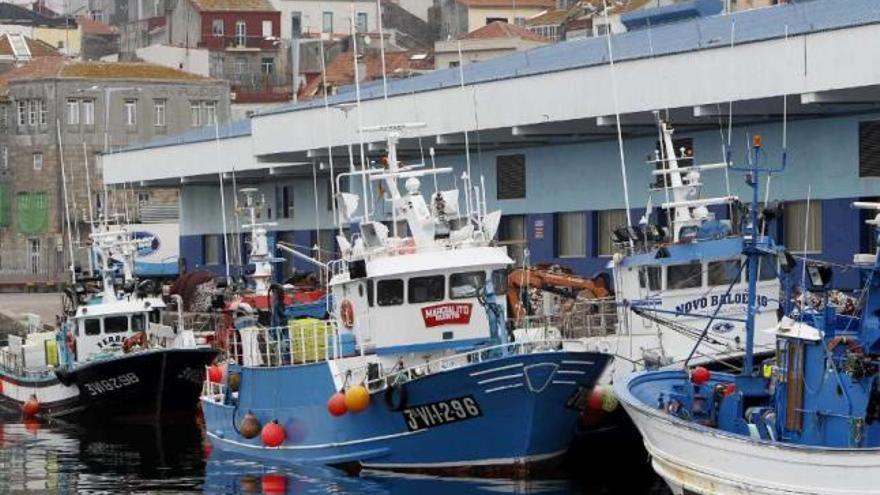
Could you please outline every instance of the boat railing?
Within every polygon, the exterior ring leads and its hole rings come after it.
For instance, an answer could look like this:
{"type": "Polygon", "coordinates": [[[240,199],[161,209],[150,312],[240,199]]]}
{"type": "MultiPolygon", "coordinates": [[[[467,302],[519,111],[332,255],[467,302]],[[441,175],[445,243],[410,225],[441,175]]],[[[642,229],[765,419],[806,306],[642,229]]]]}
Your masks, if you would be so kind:
{"type": "Polygon", "coordinates": [[[586,349],[584,343],[578,340],[559,338],[551,338],[523,341],[519,341],[481,347],[469,351],[452,354],[407,367],[397,367],[387,371],[381,370],[378,362],[340,372],[336,377],[338,383],[346,383],[350,384],[363,383],[372,392],[381,391],[389,387],[436,373],[472,364],[476,364],[503,356],[530,354],[536,352],[552,352],[564,349],[581,351],[586,349]]]}
{"type": "Polygon", "coordinates": [[[521,339],[543,339],[557,337],[565,339],[578,339],[609,335],[617,333],[618,318],[615,298],[603,298],[599,299],[577,301],[570,307],[555,314],[549,315],[536,315],[510,319],[508,327],[513,329],[515,337],[521,339]]]}
{"type": "Polygon", "coordinates": [[[291,321],[287,326],[267,327],[256,325],[242,327],[232,331],[227,342],[227,355],[233,360],[243,366],[258,366],[269,367],[306,364],[326,361],[343,355],[344,342],[340,342],[340,333],[334,323],[330,321],[305,319],[291,321]]]}
{"type": "MultiPolygon", "coordinates": [[[[226,384],[221,382],[219,383],[213,382],[209,379],[204,379],[201,397],[211,398],[214,402],[222,402],[226,392],[226,384]]],[[[206,368],[206,378],[208,375],[208,369],[206,368]]]]}
{"type": "Polygon", "coordinates": [[[18,351],[14,351],[8,348],[0,349],[0,368],[1,368],[16,376],[24,378],[42,378],[48,376],[52,373],[52,368],[48,366],[44,366],[36,368],[26,366],[25,360],[24,349],[19,349],[18,351]]]}

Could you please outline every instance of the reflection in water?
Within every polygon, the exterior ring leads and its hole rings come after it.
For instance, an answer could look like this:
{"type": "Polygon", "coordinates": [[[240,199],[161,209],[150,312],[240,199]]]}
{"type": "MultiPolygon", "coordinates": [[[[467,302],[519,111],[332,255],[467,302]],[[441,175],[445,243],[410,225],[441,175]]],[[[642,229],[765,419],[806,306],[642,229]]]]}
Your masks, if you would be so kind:
{"type": "Polygon", "coordinates": [[[72,494],[85,492],[263,494],[416,494],[420,495],[481,493],[546,494],[666,494],[665,487],[652,473],[637,440],[597,438],[582,443],[582,450],[569,461],[568,472],[577,473],[575,479],[531,481],[441,478],[366,471],[356,478],[325,466],[273,466],[210,452],[197,425],[150,426],[110,425],[100,431],[62,424],[47,424],[34,420],[22,422],[21,417],[0,417],[0,493],[27,493],[72,494]]]}

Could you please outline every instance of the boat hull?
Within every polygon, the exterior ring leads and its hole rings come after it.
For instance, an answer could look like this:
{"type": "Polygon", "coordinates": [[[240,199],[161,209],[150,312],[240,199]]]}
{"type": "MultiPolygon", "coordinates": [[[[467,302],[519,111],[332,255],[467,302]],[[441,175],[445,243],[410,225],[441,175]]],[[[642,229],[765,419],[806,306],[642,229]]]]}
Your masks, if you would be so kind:
{"type": "Polygon", "coordinates": [[[3,382],[0,404],[5,408],[17,411],[33,394],[40,404],[39,416],[80,423],[105,421],[128,422],[143,422],[180,417],[191,418],[198,405],[198,398],[204,378],[204,368],[216,358],[216,351],[208,348],[190,349],[166,349],[140,352],[81,365],[68,372],[63,370],[37,378],[26,378],[0,373],[3,382]]]}
{"type": "Polygon", "coordinates": [[[370,407],[365,411],[333,418],[327,411],[326,400],[335,392],[329,363],[283,368],[247,368],[242,371],[241,390],[247,392],[239,406],[223,405],[210,396],[202,399],[207,434],[216,448],[275,462],[318,463],[400,471],[463,474],[527,475],[533,467],[549,461],[564,453],[572,440],[582,404],[577,400],[586,396],[610,359],[608,355],[579,352],[548,352],[503,357],[435,373],[407,382],[405,407],[394,408],[384,398],[384,391],[372,394],[370,407]],[[278,448],[265,448],[259,438],[244,439],[235,428],[247,411],[252,411],[263,425],[274,419],[284,426],[287,438],[278,448]]]}
{"type": "Polygon", "coordinates": [[[682,371],[640,373],[615,385],[621,402],[641,434],[655,470],[667,483],[676,495],[691,493],[722,495],[833,495],[880,494],[880,488],[876,481],[880,468],[880,449],[842,449],[810,447],[767,442],[740,435],[736,435],[684,421],[650,405],[638,397],[640,390],[656,390],[663,387],[662,381],[682,378],[682,371]]]}

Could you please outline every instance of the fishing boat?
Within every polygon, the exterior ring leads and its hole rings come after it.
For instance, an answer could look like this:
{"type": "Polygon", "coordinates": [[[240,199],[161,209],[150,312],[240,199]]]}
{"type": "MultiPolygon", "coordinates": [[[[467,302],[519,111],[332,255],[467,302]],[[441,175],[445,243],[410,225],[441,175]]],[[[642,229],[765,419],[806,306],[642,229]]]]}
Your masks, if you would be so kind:
{"type": "MultiPolygon", "coordinates": [[[[880,329],[877,316],[880,305],[877,255],[856,255],[855,262],[866,269],[866,282],[858,297],[860,310],[844,314],[828,301],[832,271],[830,266],[809,262],[802,267],[805,283],[812,292],[823,296],[819,306],[792,307],[785,318],[767,330],[757,327],[757,274],[762,257],[777,255],[784,261],[783,250],[760,232],[756,208],[751,209],[743,252],[750,273],[746,352],[741,372],[712,372],[703,367],[640,373],[616,384],[617,394],[642,435],[656,471],[666,480],[674,493],[753,494],[858,494],[880,493],[874,478],[880,470],[880,427],[878,421],[877,358],[880,329]],[[756,361],[751,337],[762,331],[775,337],[775,357],[756,361]]],[[[756,142],[747,172],[753,193],[753,204],[757,204],[758,178],[776,171],[759,167],[760,143],[756,142]]],[[[880,203],[854,203],[855,207],[880,212],[880,203]]],[[[877,228],[880,224],[879,217],[867,222],[877,228]]]]}
{"type": "Polygon", "coordinates": [[[180,323],[162,324],[166,304],[162,298],[150,293],[149,284],[138,283],[134,275],[134,258],[139,247],[151,239],[135,239],[126,228],[106,224],[95,227],[90,235],[92,252],[101,269],[98,280],[81,277],[63,292],[63,312],[57,329],[50,331],[33,331],[23,336],[10,335],[6,346],[0,348],[0,405],[21,411],[26,415],[77,421],[149,421],[181,415],[191,415],[196,408],[205,366],[214,360],[217,352],[207,346],[197,344],[195,336],[180,323]],[[100,282],[100,292],[90,293],[86,288],[87,283],[100,282]]]}
{"type": "Polygon", "coordinates": [[[236,319],[238,342],[229,352],[232,359],[222,381],[207,380],[202,398],[206,432],[215,449],[274,462],[313,462],[355,469],[366,468],[460,474],[479,472],[527,474],[533,467],[562,455],[570,444],[583,400],[610,360],[609,355],[585,351],[582,343],[559,338],[512,341],[505,327],[506,272],[512,263],[504,248],[492,245],[500,219],[500,211],[487,212],[485,198],[464,173],[465,211],[459,212],[459,190],[435,190],[428,201],[422,196],[420,178],[449,173],[451,169],[398,164],[396,147],[399,136],[414,124],[375,127],[363,132],[387,132],[387,167],[355,170],[339,175],[361,178],[363,196],[343,191],[337,195],[342,223],[356,219],[360,232],[348,238],[341,227],[337,239],[342,257],[330,263],[331,321],[302,324],[296,321],[266,329],[247,317],[236,319]],[[391,228],[369,217],[367,184],[381,181],[392,207],[391,228]],[[360,200],[364,201],[363,215],[354,218],[360,200]]]}

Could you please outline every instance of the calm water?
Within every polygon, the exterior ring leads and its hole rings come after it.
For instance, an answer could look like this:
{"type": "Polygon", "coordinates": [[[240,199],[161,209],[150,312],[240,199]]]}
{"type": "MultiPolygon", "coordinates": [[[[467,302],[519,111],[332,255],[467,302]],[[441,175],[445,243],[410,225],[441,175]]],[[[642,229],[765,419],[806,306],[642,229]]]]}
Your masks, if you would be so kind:
{"type": "Polygon", "coordinates": [[[667,495],[666,487],[653,474],[637,439],[630,435],[618,435],[582,444],[577,453],[567,460],[566,467],[557,480],[530,481],[441,479],[430,477],[367,473],[352,477],[333,469],[313,466],[274,466],[226,457],[210,452],[197,425],[152,427],[112,426],[102,430],[33,421],[22,422],[18,416],[0,416],[0,493],[223,493],[246,494],[362,494],[415,493],[419,495],[480,493],[642,494],[667,495]]]}

